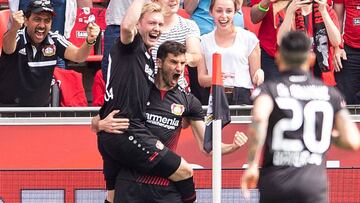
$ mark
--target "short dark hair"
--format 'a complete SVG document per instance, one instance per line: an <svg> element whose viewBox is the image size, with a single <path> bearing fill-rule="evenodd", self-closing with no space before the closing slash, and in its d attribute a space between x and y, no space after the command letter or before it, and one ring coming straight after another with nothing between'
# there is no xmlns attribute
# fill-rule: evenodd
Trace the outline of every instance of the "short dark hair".
<svg viewBox="0 0 360 203"><path fill-rule="evenodd" d="M175 41L164 41L166 42L162 43L158 49L157 54L157 58L162 60L163 62L168 55L170 53L176 56L187 53L186 52L186 48L185 45L182 44Z"/></svg>
<svg viewBox="0 0 360 203"><path fill-rule="evenodd" d="M286 35L282 38L279 50L282 57L284 61L289 67L290 68L298 68L306 61L311 47L311 43L309 38L308 38L304 32L298 31L292 31L285 34Z"/></svg>

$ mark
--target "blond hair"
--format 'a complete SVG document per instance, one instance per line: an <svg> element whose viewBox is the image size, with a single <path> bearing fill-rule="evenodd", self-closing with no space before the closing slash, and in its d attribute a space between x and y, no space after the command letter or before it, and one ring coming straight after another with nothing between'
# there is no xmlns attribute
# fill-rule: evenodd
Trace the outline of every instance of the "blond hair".
<svg viewBox="0 0 360 203"><path fill-rule="evenodd" d="M163 10L161 6L159 4L151 2L147 2L149 3L145 3L142 8L140 18L141 20L145 14L146 13L159 13L163 14Z"/></svg>

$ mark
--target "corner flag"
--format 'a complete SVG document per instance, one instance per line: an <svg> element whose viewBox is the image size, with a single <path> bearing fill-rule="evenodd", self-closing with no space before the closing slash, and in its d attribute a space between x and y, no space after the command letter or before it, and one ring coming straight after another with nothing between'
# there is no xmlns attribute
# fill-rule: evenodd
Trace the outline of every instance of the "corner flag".
<svg viewBox="0 0 360 203"><path fill-rule="evenodd" d="M212 78L212 82L211 93L209 97L209 102L207 111L207 115L205 121L206 125L204 141L204 150L208 153L212 151L212 137L213 139L212 130L212 122L215 120L222 120L222 128L228 124L231 120L228 101L224 91L222 75L221 64L221 55L217 53L214 53L213 56Z"/></svg>

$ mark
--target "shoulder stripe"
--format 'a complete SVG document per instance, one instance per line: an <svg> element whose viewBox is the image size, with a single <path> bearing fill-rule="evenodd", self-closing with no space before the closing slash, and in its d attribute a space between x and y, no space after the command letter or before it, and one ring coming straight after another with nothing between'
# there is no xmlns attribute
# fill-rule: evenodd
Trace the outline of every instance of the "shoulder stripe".
<svg viewBox="0 0 360 203"><path fill-rule="evenodd" d="M26 44L27 42L25 34L25 28L23 29L21 29L17 31L17 37L19 38L16 39L17 41L21 39L23 39L23 43Z"/></svg>
<svg viewBox="0 0 360 203"><path fill-rule="evenodd" d="M65 47L69 46L71 43L62 35L58 34L58 32L52 32L50 33L49 33L52 39L53 38L54 38Z"/></svg>
<svg viewBox="0 0 360 203"><path fill-rule="evenodd" d="M59 37L58 39L57 37L58 42L64 46L64 47L68 47L70 44L70 42L64 38Z"/></svg>
<svg viewBox="0 0 360 203"><path fill-rule="evenodd" d="M57 60L49 60L51 61L36 62L28 62L28 66L31 67L41 67L52 66L57 64Z"/></svg>

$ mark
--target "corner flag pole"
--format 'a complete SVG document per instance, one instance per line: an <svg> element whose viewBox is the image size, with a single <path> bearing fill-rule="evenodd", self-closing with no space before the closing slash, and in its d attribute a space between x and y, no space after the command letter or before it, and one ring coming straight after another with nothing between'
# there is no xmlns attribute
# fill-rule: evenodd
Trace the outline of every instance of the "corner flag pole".
<svg viewBox="0 0 360 203"><path fill-rule="evenodd" d="M221 195L222 179L221 175L222 167L221 145L222 141L222 135L221 137L222 129L222 123L221 119L215 118L213 121L213 125L212 134L213 140L212 145L213 143L212 160L212 187L213 195L212 193L213 199L212 203L221 203ZM221 55L217 53L214 53L213 56L212 79L212 86L216 85L223 84L222 78L221 63ZM212 88L213 92L214 94L214 88ZM217 108L214 105L213 108Z"/></svg>

